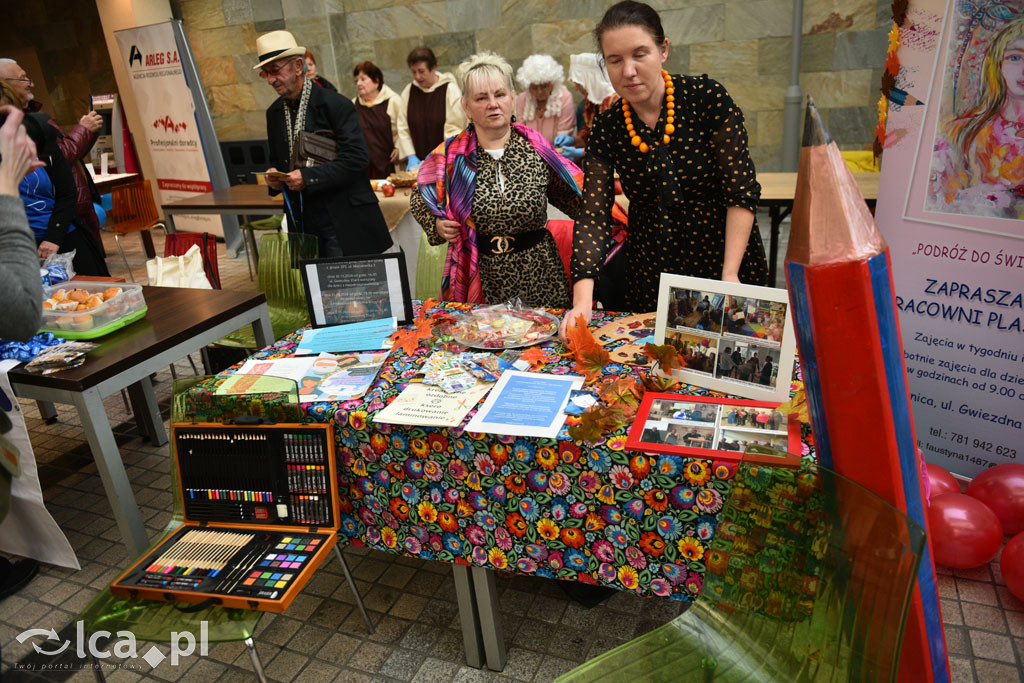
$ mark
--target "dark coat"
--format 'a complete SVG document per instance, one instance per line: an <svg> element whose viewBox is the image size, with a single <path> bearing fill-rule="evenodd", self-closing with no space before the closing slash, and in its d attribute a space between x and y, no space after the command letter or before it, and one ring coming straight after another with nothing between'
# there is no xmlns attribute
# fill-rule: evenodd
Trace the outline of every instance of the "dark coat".
<svg viewBox="0 0 1024 683"><path fill-rule="evenodd" d="M100 224L93 205L94 201L87 171L83 164L97 139L99 132L91 132L79 123L74 126L66 133L51 117L48 123L60 134L57 143L70 168L75 183L76 193L76 212L80 224L89 229L100 240ZM38 113L43 105L34 99L26 108L26 113Z"/></svg>
<svg viewBox="0 0 1024 683"><path fill-rule="evenodd" d="M72 171L59 146L60 137L59 128L49 125L51 117L42 113L29 113L24 120L26 131L36 145L38 158L46 163L45 171L50 178L53 193L54 203L50 217L48 229L42 240L63 247L73 220L76 215L76 187Z"/></svg>
<svg viewBox="0 0 1024 683"><path fill-rule="evenodd" d="M292 209L297 212L302 208L303 232L320 235L335 230L346 255L381 253L393 244L377 198L365 173L369 157L353 103L335 92L315 86L311 92L306 114L305 131L334 130L338 152L334 161L314 167L302 168L301 173L306 185L300 204L299 193L287 191ZM267 126L271 165L281 171L290 170L283 98L279 98L267 109Z"/></svg>

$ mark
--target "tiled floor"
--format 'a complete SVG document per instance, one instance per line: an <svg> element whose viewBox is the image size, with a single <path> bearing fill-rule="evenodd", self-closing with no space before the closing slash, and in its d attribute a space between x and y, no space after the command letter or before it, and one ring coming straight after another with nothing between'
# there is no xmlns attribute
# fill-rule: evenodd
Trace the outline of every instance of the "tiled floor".
<svg viewBox="0 0 1024 683"><path fill-rule="evenodd" d="M499 577L498 588L509 659L501 675L466 667L450 568L446 565L354 548L344 551L377 631L367 636L337 562L328 561L285 615L265 615L255 637L268 678L286 681L548 681L589 658L665 623L680 613L680 603L619 593L594 609L585 609L568 599L554 581L525 577ZM31 639L19 644L15 636L30 628L56 629L61 635L72 634L76 615L128 562L78 420L72 408L58 405L59 419L53 426L42 423L33 402L23 401L47 505L75 548L83 568L79 572L45 566L27 588L0 603L0 642L4 680L90 681L93 672L79 670L80 659L47 657L34 653ZM953 681L1020 681L1024 654L1024 604L1007 593L996 563L990 567L938 576ZM113 396L105 404L149 532L155 534L169 520L171 505L166 447L155 448L140 439L119 396ZM139 658L108 674L109 681L133 681L141 678L170 681L252 681L252 666L241 642L212 645L207 657L187 656L173 667L168 660L153 668ZM248 278L245 258L227 259L220 248L221 277L226 288L256 288ZM143 256L136 237L123 242L137 277L144 276ZM170 388L170 372L157 373L156 393L166 409ZM126 274L112 239L107 238L108 262L114 274ZM27 672L19 665L70 664L70 669ZM185 360L175 364L179 374L192 373ZM762 232L767 233L767 216L761 216ZM162 236L154 235L158 251L162 249Z"/></svg>

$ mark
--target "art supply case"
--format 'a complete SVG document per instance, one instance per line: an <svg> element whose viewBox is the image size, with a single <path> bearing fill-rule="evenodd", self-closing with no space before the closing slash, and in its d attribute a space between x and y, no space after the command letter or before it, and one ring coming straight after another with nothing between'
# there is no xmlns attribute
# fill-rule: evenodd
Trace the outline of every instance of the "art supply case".
<svg viewBox="0 0 1024 683"><path fill-rule="evenodd" d="M336 544L339 525L339 506L332 425L328 424L292 424L246 425L210 423L176 423L171 429L180 476L185 523L111 584L112 593L148 599L284 612Z"/></svg>

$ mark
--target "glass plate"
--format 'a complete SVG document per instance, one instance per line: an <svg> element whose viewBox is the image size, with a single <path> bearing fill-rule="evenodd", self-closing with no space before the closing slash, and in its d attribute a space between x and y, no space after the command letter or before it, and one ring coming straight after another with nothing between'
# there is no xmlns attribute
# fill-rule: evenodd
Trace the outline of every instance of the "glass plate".
<svg viewBox="0 0 1024 683"><path fill-rule="evenodd" d="M457 343L470 348L496 350L527 347L551 340L557 333L560 321L558 317L545 311L536 309L514 310L503 311L500 315L490 315L482 316L479 311L470 311L458 317L451 325L451 334ZM530 321L532 325L519 333L507 330L507 325L514 324L516 320ZM505 322L502 326L494 325L498 320ZM509 332L502 335L502 331Z"/></svg>

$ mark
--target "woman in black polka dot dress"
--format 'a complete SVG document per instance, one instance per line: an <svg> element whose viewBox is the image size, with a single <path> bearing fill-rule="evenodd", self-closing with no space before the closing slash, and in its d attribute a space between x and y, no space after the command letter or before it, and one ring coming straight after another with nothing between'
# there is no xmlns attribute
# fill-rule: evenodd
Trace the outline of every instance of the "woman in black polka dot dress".
<svg viewBox="0 0 1024 683"><path fill-rule="evenodd" d="M610 241L615 169L619 174L624 192L629 199L629 230L626 249L625 307L638 313L656 310L659 276L663 272L761 285L767 284L767 260L753 217L761 191L748 152L742 113L719 83L705 76L670 76L660 68L668 56L668 45L657 13L644 3L620 2L609 9L595 31L614 88L624 100L597 116L583 162L585 178L583 206L576 223L572 258L573 306L562 326L580 314L589 322L595 287Z"/></svg>

